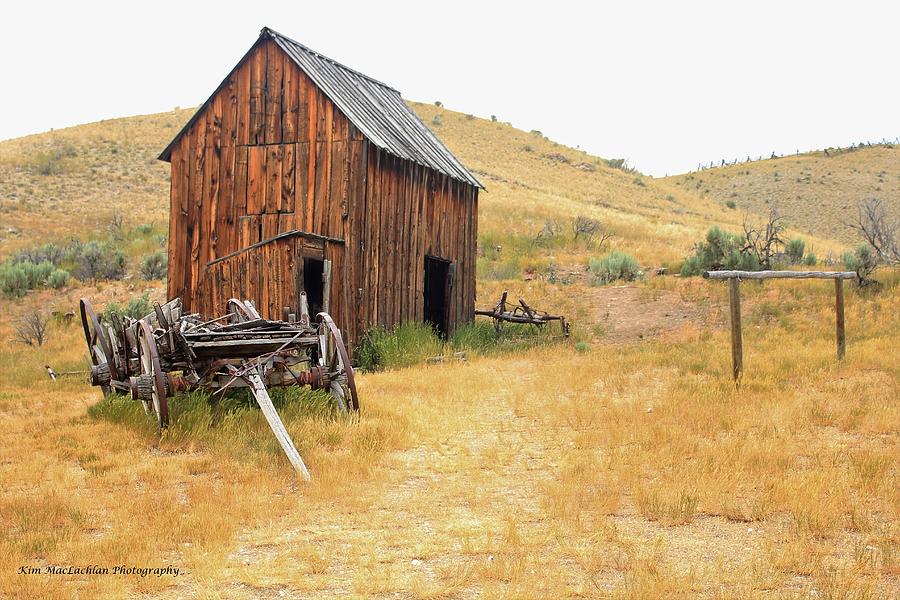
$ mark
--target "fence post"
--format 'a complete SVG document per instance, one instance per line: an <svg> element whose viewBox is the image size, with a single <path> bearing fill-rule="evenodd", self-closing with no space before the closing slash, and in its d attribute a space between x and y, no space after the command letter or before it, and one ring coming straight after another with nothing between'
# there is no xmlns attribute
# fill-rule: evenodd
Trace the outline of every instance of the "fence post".
<svg viewBox="0 0 900 600"><path fill-rule="evenodd" d="M841 278L835 278L835 284L836 332L837 354L838 361L844 358L845 352L845 331L843 281Z"/></svg>
<svg viewBox="0 0 900 600"><path fill-rule="evenodd" d="M731 332L732 357L733 369L733 377L736 382L739 379L743 371L742 358L742 342L741 319L740 294L740 280L737 276L729 279L729 289Z"/></svg>

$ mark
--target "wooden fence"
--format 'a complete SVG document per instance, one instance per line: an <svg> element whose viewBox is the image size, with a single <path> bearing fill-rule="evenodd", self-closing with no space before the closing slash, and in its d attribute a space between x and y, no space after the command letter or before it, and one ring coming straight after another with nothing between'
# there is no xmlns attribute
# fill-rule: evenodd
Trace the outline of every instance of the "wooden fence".
<svg viewBox="0 0 900 600"><path fill-rule="evenodd" d="M750 280L779 279L833 279L835 283L836 341L838 360L843 359L845 352L845 335L843 279L857 279L857 273L852 271L839 272L833 271L826 272L818 271L705 271L703 278L729 281L729 297L733 377L737 382L743 372L743 359L741 314L740 281L744 279Z"/></svg>

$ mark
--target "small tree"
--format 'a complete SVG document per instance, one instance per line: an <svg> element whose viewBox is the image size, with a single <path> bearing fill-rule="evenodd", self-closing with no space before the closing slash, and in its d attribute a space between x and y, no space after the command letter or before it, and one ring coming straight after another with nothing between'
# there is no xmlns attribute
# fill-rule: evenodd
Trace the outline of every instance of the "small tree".
<svg viewBox="0 0 900 600"><path fill-rule="evenodd" d="M753 254L761 268L765 270L772 269L772 260L776 254L779 246L784 245L781 235L786 227L782 218L775 207L771 207L767 223L763 226L755 226L744 220L744 245L740 252Z"/></svg>
<svg viewBox="0 0 900 600"><path fill-rule="evenodd" d="M882 201L876 198L870 198L859 204L856 218L848 225L858 231L874 252L876 259L889 264L900 265L900 219L889 215Z"/></svg>
<svg viewBox="0 0 900 600"><path fill-rule="evenodd" d="M872 274L878 266L879 261L877 256L870 245L862 244L853 252L846 252L843 257L843 261L846 267L851 270L856 271L860 286L865 286L873 283Z"/></svg>
<svg viewBox="0 0 900 600"><path fill-rule="evenodd" d="M576 241L581 237L585 238L588 246L590 246L595 236L599 236L599 241L598 248L602 248L603 244L612 236L606 230L601 221L584 216L579 216L573 221L574 239Z"/></svg>
<svg viewBox="0 0 900 600"><path fill-rule="evenodd" d="M48 340L48 326L50 317L44 315L41 311L36 310L27 314L21 318L16 328L17 341L30 346L41 346Z"/></svg>

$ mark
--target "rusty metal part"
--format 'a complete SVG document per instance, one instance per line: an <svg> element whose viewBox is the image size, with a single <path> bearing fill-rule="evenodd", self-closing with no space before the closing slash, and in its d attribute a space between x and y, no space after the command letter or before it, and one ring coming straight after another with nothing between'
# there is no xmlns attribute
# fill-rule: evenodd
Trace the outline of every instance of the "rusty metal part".
<svg viewBox="0 0 900 600"><path fill-rule="evenodd" d="M529 324L542 327L551 322L559 321L563 337L568 337L570 333L570 325L563 315L553 315L546 312L534 309L526 303L521 297L518 304L511 309L507 308L508 291L504 291L496 305L491 310L477 309L473 312L478 316L486 316L493 319L495 328L499 335L503 335L503 323Z"/></svg>

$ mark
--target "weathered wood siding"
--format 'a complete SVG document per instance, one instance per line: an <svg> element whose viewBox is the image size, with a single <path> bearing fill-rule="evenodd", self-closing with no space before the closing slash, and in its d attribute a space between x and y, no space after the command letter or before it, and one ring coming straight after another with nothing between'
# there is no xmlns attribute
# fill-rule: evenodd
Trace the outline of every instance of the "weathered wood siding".
<svg viewBox="0 0 900 600"><path fill-rule="evenodd" d="M449 327L473 318L478 189L375 148L274 41L262 40L249 51L172 149L168 297L181 296L187 310L213 315L221 312L229 296L254 299L265 317L280 318L282 306L296 306L295 255L284 240L217 263L213 261L285 232L298 230L334 239L323 248L325 258L332 261L331 313L353 344L372 323L390 327L406 319L423 319L424 256L435 255L456 262ZM238 279L252 267L258 271Z"/></svg>

